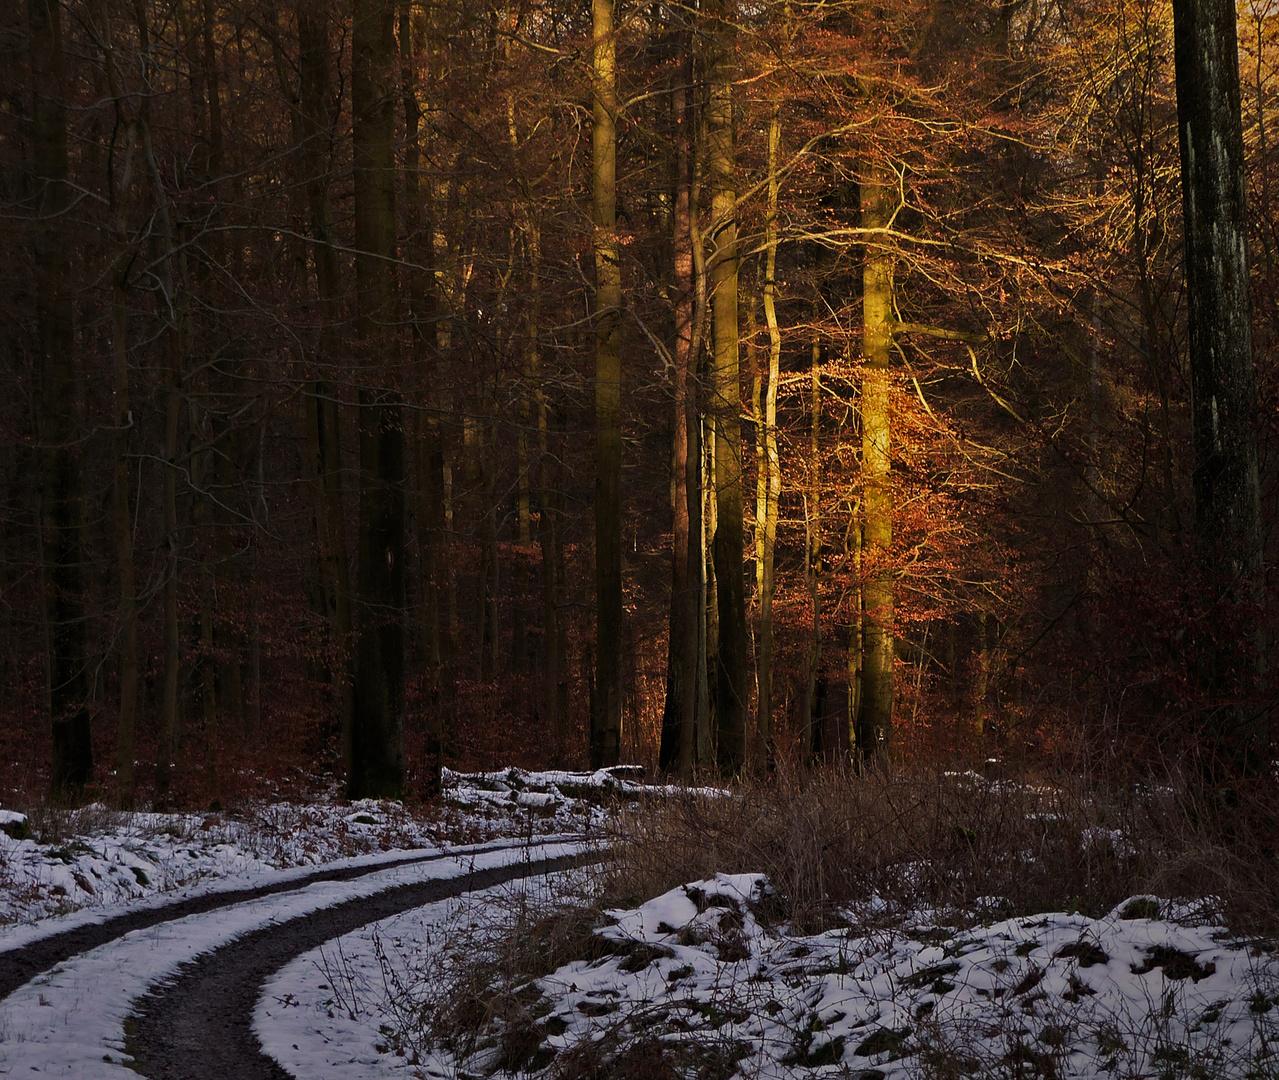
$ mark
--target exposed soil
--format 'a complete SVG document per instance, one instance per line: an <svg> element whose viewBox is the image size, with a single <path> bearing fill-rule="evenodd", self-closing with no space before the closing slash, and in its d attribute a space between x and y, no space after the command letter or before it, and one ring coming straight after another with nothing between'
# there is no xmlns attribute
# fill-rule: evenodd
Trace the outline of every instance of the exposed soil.
<svg viewBox="0 0 1279 1080"><path fill-rule="evenodd" d="M252 1029L252 1016L266 979L297 956L364 925L421 906L524 877L552 873L580 863L582 857L568 856L490 869L455 878L399 886L366 898L356 899L250 933L183 966L176 974L137 1001L134 1014L126 1021L126 1049L135 1059L133 1069L154 1080L290 1080L290 1075L263 1053Z"/></svg>
<svg viewBox="0 0 1279 1080"><path fill-rule="evenodd" d="M376 864L318 870L310 875L252 888L207 894L154 908L125 913L97 924L82 926L38 940L20 948L0 953L0 999L64 960L116 939L130 932L187 916L226 907L278 893L293 891L315 882L352 880L397 866L404 866L519 846L525 841L499 841L485 846L462 848L443 853L407 857L401 860Z"/></svg>

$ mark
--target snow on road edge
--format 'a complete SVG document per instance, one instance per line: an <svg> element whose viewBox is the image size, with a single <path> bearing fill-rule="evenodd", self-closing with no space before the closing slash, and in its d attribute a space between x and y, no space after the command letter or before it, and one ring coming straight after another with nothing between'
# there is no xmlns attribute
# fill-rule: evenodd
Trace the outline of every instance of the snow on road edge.
<svg viewBox="0 0 1279 1080"><path fill-rule="evenodd" d="M317 882L297 890L163 923L125 936L72 959L39 976L5 999L0 1019L0 1074L76 1077L80 1080L123 1080L137 1075L127 1070L123 1026L135 1000L179 966L246 933L397 886L431 880L451 880L475 871L527 860L582 853L589 845L580 843L538 844L473 855L454 856L437 862L394 867L347 882Z"/></svg>

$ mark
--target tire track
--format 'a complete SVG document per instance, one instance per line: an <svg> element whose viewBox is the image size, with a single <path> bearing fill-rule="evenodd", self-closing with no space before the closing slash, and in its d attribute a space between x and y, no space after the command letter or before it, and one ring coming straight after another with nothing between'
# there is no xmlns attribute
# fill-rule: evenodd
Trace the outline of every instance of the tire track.
<svg viewBox="0 0 1279 1080"><path fill-rule="evenodd" d="M0 953L0 1001L37 976L74 956L100 946L132 932L191 915L203 913L272 895L298 890L318 882L352 880L389 869L526 846L527 840L520 839L415 856L378 863L319 870L305 876L237 890L210 893L148 909L124 913L101 922L73 928ZM555 842L556 837L537 837L537 843Z"/></svg>
<svg viewBox="0 0 1279 1080"><path fill-rule="evenodd" d="M133 1059L129 1067L152 1080L291 1080L290 1074L264 1053L252 1029L255 1006L267 978L297 956L364 925L425 905L526 877L541 876L590 861L590 855L571 855L474 871L460 877L397 886L365 898L355 899L249 933L197 959L138 1000L126 1026L126 1050Z"/></svg>

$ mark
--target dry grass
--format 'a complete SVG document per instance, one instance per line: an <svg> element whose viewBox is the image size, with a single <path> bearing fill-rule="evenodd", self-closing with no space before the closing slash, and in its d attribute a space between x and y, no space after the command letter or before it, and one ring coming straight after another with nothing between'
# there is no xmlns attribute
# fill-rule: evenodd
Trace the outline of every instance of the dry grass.
<svg viewBox="0 0 1279 1080"><path fill-rule="evenodd" d="M606 907L632 906L679 885L721 872L763 872L777 892L776 918L798 932L819 931L855 918L887 925L921 908L956 927L979 920L1065 909L1099 917L1131 896L1213 897L1235 930L1270 935L1279 929L1279 865L1272 840L1276 801L1265 790L1232 792L1230 806L1214 795L1195 797L1178 779L1109 784L1074 773L997 780L968 772L904 771L863 775L828 770L782 773L767 783L743 783L725 797L693 793L651 802L615 820L601 877L569 903L508 909L504 929L475 947L455 940L457 962L445 979L430 979L432 1005L420 1003L413 1019L419 1044L447 1045L471 1073L538 1073L554 1080L579 1080L607 1076L668 1076L719 1080L734 1073L745 1048L710 1030L684 1041L659 1040L635 1012L600 1017L597 1036L555 1056L545 1045L558 1020L536 982L569 961L597 959L608 946L594 931ZM914 1048L920 1080L968 1075L1051 1078L1060 1075L1062 1048L1025 1041L1021 1013L1011 1012L1000 1034L917 1025ZM1160 1026L1168 1016L1153 1006L1150 1014L1129 1017L1111 1042L1117 1076L1152 1056L1170 1080L1255 1075L1243 1049L1219 1046L1206 1056L1175 1055ZM802 1032L797 1032L796 1062L814 1067L837 1060L808 1059Z"/></svg>
<svg viewBox="0 0 1279 1080"><path fill-rule="evenodd" d="M783 773L769 782L740 785L732 798L695 795L653 803L614 822L606 890L615 901L638 901L716 872L763 872L786 902L786 917L800 930L821 929L839 920L841 910L876 896L886 902L885 916L927 906L960 916L1009 915L1066 910L1099 917L1128 896L1145 893L1177 897L1215 896L1234 927L1253 932L1279 931L1279 872L1263 792L1255 793L1252 811L1214 817L1175 780L1108 786L1067 773L1021 781L989 779L970 772L926 771L859 774L829 770Z"/></svg>

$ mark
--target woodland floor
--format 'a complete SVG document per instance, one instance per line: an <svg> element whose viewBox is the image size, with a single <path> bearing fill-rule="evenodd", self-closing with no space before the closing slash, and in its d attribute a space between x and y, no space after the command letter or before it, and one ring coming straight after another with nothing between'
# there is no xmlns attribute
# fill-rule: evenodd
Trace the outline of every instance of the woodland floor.
<svg viewBox="0 0 1279 1080"><path fill-rule="evenodd" d="M1270 942L1231 935L1208 898L1131 897L1097 918L1063 911L1009 916L1004 899L989 896L969 913L922 907L884 917L888 902L877 896L843 909L831 925L811 933L789 922L786 900L762 874L715 874L630 905L600 909L598 875L553 861L590 853L616 807L667 794L624 775L508 772L448 776L447 799L428 813L380 803L259 806L238 815L118 815L97 806L71 815L0 813L0 997L0 1073L126 1078L125 1064L149 1077L333 1077L600 1076L941 1078L946 1077L1279 1077L1279 962ZM590 918L570 954L529 977L506 959L514 944L585 904ZM468 994L484 1006L459 1018Z"/></svg>

